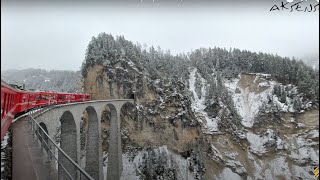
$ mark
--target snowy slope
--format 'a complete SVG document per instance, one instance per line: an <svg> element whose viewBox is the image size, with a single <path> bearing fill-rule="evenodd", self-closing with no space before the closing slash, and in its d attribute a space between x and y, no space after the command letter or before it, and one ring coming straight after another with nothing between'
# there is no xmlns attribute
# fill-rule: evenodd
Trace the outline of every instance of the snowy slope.
<svg viewBox="0 0 320 180"><path fill-rule="evenodd" d="M189 89L192 93L194 98L192 102L192 107L194 111L199 118L200 122L204 123L206 126L209 132L213 132L218 131L218 125L219 119L217 118L210 118L206 112L203 110L206 108L205 103L205 97L207 85L206 80L202 78L200 74L199 73L198 74L196 69L192 69L190 73L189 80ZM201 89L200 93L202 94L198 94L196 91L195 85L196 81L196 74L200 77L201 81ZM205 120L205 122L201 121L204 120Z"/></svg>
<svg viewBox="0 0 320 180"><path fill-rule="evenodd" d="M225 86L229 89L229 91L232 95L235 106L239 114L242 118L242 125L249 128L253 126L255 118L259 112L262 105L267 103L270 97L273 97L273 88L276 82L272 81L266 81L258 75L256 76L252 75L240 74L238 79L228 80L225 82ZM280 102L279 106L284 106ZM273 99L278 102L276 97Z"/></svg>
<svg viewBox="0 0 320 180"><path fill-rule="evenodd" d="M182 179L195 180L195 174L189 171L190 160L182 157L174 153L167 149L167 146L160 146L162 147L155 148L151 151L145 150L139 151L134 157L127 153L122 155L123 163L123 171L121 175L121 180L137 180L141 179L142 175L145 170L144 168L151 168L160 167L165 167L168 169L173 169L177 172L176 176L178 179ZM105 175L107 174L108 160L107 154L104 154L104 160L105 158L103 169ZM152 163L147 160L153 159ZM163 177L165 179L169 177ZM148 178L147 176L143 178Z"/></svg>

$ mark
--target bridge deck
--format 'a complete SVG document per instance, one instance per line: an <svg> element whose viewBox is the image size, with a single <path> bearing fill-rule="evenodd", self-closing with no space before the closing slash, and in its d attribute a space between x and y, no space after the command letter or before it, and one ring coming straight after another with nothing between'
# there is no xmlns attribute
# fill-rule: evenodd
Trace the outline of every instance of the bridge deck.
<svg viewBox="0 0 320 180"><path fill-rule="evenodd" d="M27 121L25 117L24 117L12 124L12 156L12 180L41 180L46 179L50 180L53 179L57 179L57 174L53 163L48 163L47 155L41 148L37 138L32 135L31 127Z"/></svg>

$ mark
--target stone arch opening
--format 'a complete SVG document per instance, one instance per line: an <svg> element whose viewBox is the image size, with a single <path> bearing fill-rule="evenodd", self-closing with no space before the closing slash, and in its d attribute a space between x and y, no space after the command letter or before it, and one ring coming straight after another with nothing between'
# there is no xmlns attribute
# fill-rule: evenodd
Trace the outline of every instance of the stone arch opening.
<svg viewBox="0 0 320 180"><path fill-rule="evenodd" d="M88 118L89 120L88 114L86 110L84 110L80 121L80 155L79 153L80 157L81 167L85 168L86 158L86 148L88 137L87 139L88 127Z"/></svg>
<svg viewBox="0 0 320 180"><path fill-rule="evenodd" d="M132 140L130 138L133 136L137 135L137 133L138 131L139 133L143 126L143 124L138 121L137 122L138 117L137 110L133 104L129 102L127 102L123 104L120 110L120 119L121 125L120 123L121 131L121 138L122 148L123 152L127 152L131 150L126 148L131 146L129 145L135 146L135 144L132 144Z"/></svg>
<svg viewBox="0 0 320 180"><path fill-rule="evenodd" d="M102 143L101 148L102 146L102 152L103 154L107 154L108 150L109 143L110 131L111 114L111 110L110 110L109 106L105 106L102 111L101 118L101 139ZM104 157L104 161L105 159L107 157Z"/></svg>
<svg viewBox="0 0 320 180"><path fill-rule="evenodd" d="M63 151L71 158L76 162L77 162L77 137L76 126L73 115L70 111L65 111L61 117L60 119L61 125L60 146ZM59 152L58 156L58 160L64 167L72 177L72 178L76 179L77 177L77 171L73 164L61 153ZM61 166L59 164L58 169L59 179L70 179L66 172L65 172Z"/></svg>
<svg viewBox="0 0 320 180"><path fill-rule="evenodd" d="M107 146L108 159L107 170L107 179L120 179L120 175L122 170L122 156L120 128L120 121L118 121L118 113L116 107L112 104L107 104L105 109L103 113L102 111L102 116L107 116L107 123L108 121L110 122L105 124L110 124L109 127L110 131L109 132L109 137L106 137L110 140Z"/></svg>
<svg viewBox="0 0 320 180"><path fill-rule="evenodd" d="M45 132L49 135L47 127L45 123L41 122L39 124ZM40 135L42 135L44 140L49 147L49 140L47 136L43 134ZM45 144L44 147L47 152L48 150L48 148Z"/></svg>
<svg viewBox="0 0 320 180"><path fill-rule="evenodd" d="M100 131L99 126L99 122L96 110L91 106L86 107L87 119L87 132L86 151L85 170L95 179L100 179L99 176L100 162L99 152L101 147L100 143L99 132Z"/></svg>

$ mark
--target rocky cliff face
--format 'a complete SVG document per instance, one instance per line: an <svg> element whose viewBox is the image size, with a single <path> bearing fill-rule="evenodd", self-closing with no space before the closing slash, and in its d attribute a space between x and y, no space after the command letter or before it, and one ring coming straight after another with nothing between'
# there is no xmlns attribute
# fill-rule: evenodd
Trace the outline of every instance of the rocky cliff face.
<svg viewBox="0 0 320 180"><path fill-rule="evenodd" d="M166 179L185 179L186 175L200 178L203 173L203 162L201 162L198 152L201 146L199 139L201 135L201 128L192 111L190 99L186 96L179 93L184 90L184 84L177 88L168 84L164 85L160 82L153 82L136 69L133 64L123 62L107 68L97 65L88 69L88 74L84 81L84 88L85 92L92 94L94 99L117 99L130 98L134 91L137 98L137 105L134 107L127 105L121 113L121 128L124 158L130 164L134 163L136 158L139 158L139 164L131 167L133 172L140 171L136 176L152 179L159 177ZM107 154L109 127L108 114L109 110L107 108L102 123L103 131L103 150ZM177 168L183 169L187 174L177 170ZM180 167L182 162L187 167ZM191 169L187 171L189 165Z"/></svg>
<svg viewBox="0 0 320 180"><path fill-rule="evenodd" d="M111 56L110 52L98 54L107 50L103 49L87 55L88 60L83 69L84 91L91 94L94 99L114 99L131 98L133 93L136 99L136 106L128 105L121 111L121 134L123 146L123 168L122 179L249 179L315 179L312 173L313 167L319 164L319 111L317 102L301 93L299 88L295 85L287 83L280 83L275 76L270 74L252 73L240 73L231 77L224 75L229 72L218 70L223 63L218 61L210 70L201 67L212 67L202 64L210 61L199 60L194 63L187 61L183 64L178 60L174 61L180 66L164 64L154 61L155 69L146 60L142 61L145 56L139 57L139 53L131 53L123 56L125 49L116 50L123 53L118 56ZM107 162L109 127L109 109L105 110L102 121L102 131L104 159L104 169L107 169ZM97 61L93 56L99 57Z"/></svg>
<svg viewBox="0 0 320 180"><path fill-rule="evenodd" d="M189 79L185 84L180 82L164 84L160 81L152 81L131 64L123 62L107 68L100 65L96 65L88 69L88 74L84 81L84 91L93 95L93 99L115 99L129 98L134 91L137 98L137 103L135 108L128 105L121 113L121 126L124 165L123 179L227 179L231 178L236 179L273 179L314 178L310 173L314 166L318 164L319 149L318 144L319 140L318 123L319 111L308 106L308 102L302 105L305 110L297 112L293 107L292 99L286 96L286 102L282 103L277 96L273 94L273 87L279 84L268 75L254 74L240 74L239 78L224 81L226 87L231 95L237 111L241 118L241 123L244 128L240 130L237 136L233 136L224 129L229 126L221 118L225 104L221 103L210 108L205 106L205 94L208 88L207 84L200 79L202 86L197 94L195 89L196 69L191 70ZM107 109L103 121L103 149L106 157L108 146L108 111ZM191 92L190 97L186 92ZM276 107L276 111L271 109ZM294 87L290 88L295 91Z"/></svg>

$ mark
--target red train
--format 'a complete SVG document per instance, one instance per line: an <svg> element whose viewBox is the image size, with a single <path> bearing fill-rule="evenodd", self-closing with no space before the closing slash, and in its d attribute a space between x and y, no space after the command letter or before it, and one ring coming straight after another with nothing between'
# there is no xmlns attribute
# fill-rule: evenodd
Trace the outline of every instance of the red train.
<svg viewBox="0 0 320 180"><path fill-rule="evenodd" d="M67 103L87 101L91 100L91 96L88 94L63 93L49 92L40 92L28 91L21 89L16 86L9 85L1 80L1 142L3 138L12 122L15 116L24 113L33 108L42 107L55 104L62 104Z"/></svg>

